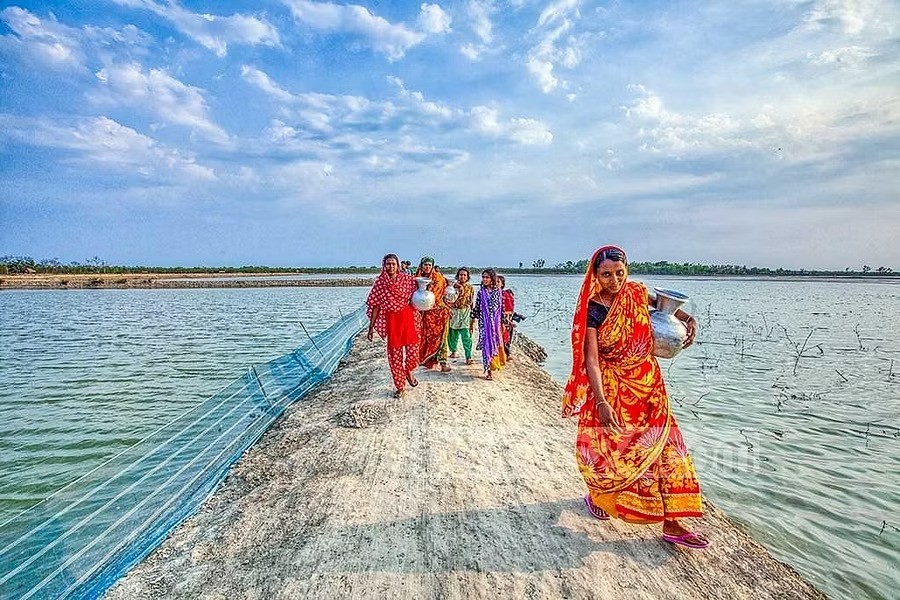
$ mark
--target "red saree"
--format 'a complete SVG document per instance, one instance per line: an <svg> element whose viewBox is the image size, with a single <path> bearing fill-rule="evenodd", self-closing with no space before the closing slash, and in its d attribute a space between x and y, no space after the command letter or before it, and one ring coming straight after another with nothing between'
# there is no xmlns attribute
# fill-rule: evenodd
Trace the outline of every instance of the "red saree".
<svg viewBox="0 0 900 600"><path fill-rule="evenodd" d="M593 503L613 516L632 522L649 523L681 518L702 516L702 503L699 485L692 461L669 405L669 401L658 363L652 352L647 289L640 283L627 281L616 296L602 325L597 331L601 377L604 396L613 409L622 427L622 434L611 433L603 427L596 410L594 395L587 376L584 348L588 302L596 291L591 259L581 291L574 318L572 335L573 367L563 396L563 417L579 415L576 445L576 459Z"/></svg>
<svg viewBox="0 0 900 600"><path fill-rule="evenodd" d="M377 333L387 340L387 347L391 349L407 346L418 346L420 338L419 332L418 313L410 304L410 299L417 287L413 277L406 273L400 272L393 279L384 270L375 280L367 299L367 314L370 320L375 306L379 307L380 311L374 326Z"/></svg>
<svg viewBox="0 0 900 600"><path fill-rule="evenodd" d="M422 312L422 336L420 346L420 364L428 368L432 367L439 362L443 363L447 361L448 349L449 322L452 310L445 304L444 295L448 284L445 277L434 269L431 274L431 290L435 296L435 304L432 309ZM417 271L417 276L425 276Z"/></svg>

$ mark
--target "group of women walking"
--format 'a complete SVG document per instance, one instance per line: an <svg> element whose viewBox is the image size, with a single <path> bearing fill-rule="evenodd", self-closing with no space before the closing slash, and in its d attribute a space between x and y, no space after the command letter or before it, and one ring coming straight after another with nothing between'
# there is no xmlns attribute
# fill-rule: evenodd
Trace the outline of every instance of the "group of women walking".
<svg viewBox="0 0 900 600"><path fill-rule="evenodd" d="M512 293L503 289L500 276L492 268L482 271L481 285L477 294L470 281L471 273L467 267L459 268L452 284L436 267L434 259L428 256L422 258L414 275L408 273L395 253L383 256L381 272L375 281L367 299L370 324L367 336L370 341L376 332L386 340L389 365L395 389L394 396L401 397L407 384L414 387L419 384L413 372L418 367L433 368L439 365L442 372L451 372L448 358L456 358L456 350L461 342L467 365L472 363L472 339L475 323L479 323L477 346L481 351L485 377L490 380L507 360L512 327L511 317L514 306ZM429 289L435 296L433 308L420 312L411 306L411 298L417 287L415 278L430 278ZM449 286L455 293L447 294Z"/></svg>
<svg viewBox="0 0 900 600"><path fill-rule="evenodd" d="M664 542L699 550L710 545L708 539L684 526L684 518L702 516L702 496L693 463L672 411L659 364L654 355L649 309L657 302L642 283L629 280L626 252L615 246L602 246L591 256L575 307L571 336L572 366L562 400L562 417L578 417L575 458L588 490L583 503L592 517L604 521L614 517L636 524L662 523ZM449 303L443 298L448 284L429 257L423 258L416 273L431 278L441 317L421 315L409 305L416 286L412 276L402 272L396 255L387 255L369 297L370 319L369 340L374 329L387 339L389 361L398 396L406 383L418 385L412 372L418 364L446 366L447 349L461 339L468 364L471 360L472 313L477 317L483 365L487 379L506 362L503 328L504 298L501 283L493 269L485 270L477 297L469 281L469 269L461 268L456 275L457 298ZM695 318L680 309L675 314L688 331L683 347L691 346L698 330Z"/></svg>

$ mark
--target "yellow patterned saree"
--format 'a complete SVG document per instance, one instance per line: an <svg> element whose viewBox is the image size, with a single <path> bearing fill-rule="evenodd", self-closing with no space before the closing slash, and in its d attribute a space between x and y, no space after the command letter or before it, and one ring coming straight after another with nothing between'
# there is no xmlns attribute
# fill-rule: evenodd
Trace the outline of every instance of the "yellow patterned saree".
<svg viewBox="0 0 900 600"><path fill-rule="evenodd" d="M652 354L652 341L646 288L640 283L627 281L614 300L605 319L599 329L587 329L587 304L596 289L590 260L576 311L572 331L573 367L565 389L563 401L563 417L579 415L576 449L577 462L594 504L614 516L630 522L649 523L678 518L702 516L702 503L699 484L692 461L669 405L669 400L658 362ZM584 339L586 335L597 335L603 395L617 416L623 433L613 433L602 426L585 367Z"/></svg>

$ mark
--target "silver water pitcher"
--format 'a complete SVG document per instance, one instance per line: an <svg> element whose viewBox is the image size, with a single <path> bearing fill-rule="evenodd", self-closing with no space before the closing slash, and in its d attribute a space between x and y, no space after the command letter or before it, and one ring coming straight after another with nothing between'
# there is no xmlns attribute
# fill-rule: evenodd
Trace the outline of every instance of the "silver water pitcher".
<svg viewBox="0 0 900 600"><path fill-rule="evenodd" d="M431 278L427 277L415 277L418 288L413 294L411 300L412 306L418 310L425 311L432 309L435 304L435 294L426 288L431 282Z"/></svg>
<svg viewBox="0 0 900 600"><path fill-rule="evenodd" d="M458 289L453 285L448 285L444 294L444 298L447 303L454 303L458 299L459 293Z"/></svg>
<svg viewBox="0 0 900 600"><path fill-rule="evenodd" d="M677 291L659 288L655 288L656 296L656 309L650 311L650 318L653 342L653 354L660 358L672 358L682 351L687 335L687 329L681 321L673 314L683 305L689 301L689 297Z"/></svg>

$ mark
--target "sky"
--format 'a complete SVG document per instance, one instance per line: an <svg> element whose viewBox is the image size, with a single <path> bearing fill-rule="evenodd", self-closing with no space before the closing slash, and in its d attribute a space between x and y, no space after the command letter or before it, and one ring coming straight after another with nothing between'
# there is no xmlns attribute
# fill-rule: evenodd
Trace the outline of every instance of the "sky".
<svg viewBox="0 0 900 600"><path fill-rule="evenodd" d="M821 269L900 267L900 3L893 0L771 0L622 2L548 1L389 2L108 0L49 2L0 3L0 254L83 262L95 256L110 264L326 266L378 264L387 251L412 260L427 253L444 265L514 266L544 259L548 265L587 257L598 246L613 242L625 248L631 260Z"/></svg>

